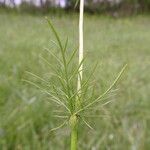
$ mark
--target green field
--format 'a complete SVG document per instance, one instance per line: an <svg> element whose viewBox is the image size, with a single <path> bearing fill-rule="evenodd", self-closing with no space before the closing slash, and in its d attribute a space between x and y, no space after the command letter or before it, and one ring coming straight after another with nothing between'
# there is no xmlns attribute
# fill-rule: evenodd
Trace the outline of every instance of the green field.
<svg viewBox="0 0 150 150"><path fill-rule="evenodd" d="M90 130L85 126L80 128L79 150L150 150L150 72L150 16L138 16L126 18L120 18L116 19L104 16L91 16L85 15L85 26L84 30L85 38L85 51L87 58L85 67L87 74L97 60L100 64L93 78L96 85L96 91L98 95L110 85L123 65L127 63L128 67L116 86L117 90L114 96L110 97L115 101L105 106L99 108L101 114L101 118L89 119L88 120L95 130ZM22 82L22 79L33 80L25 71L30 71L43 77L52 71L40 59L39 55L43 54L46 55L43 49L47 47L54 49L55 47L51 41L55 39L46 22L43 16L35 16L24 14L8 14L4 12L0 14L0 150L65 150L69 149L69 131L67 126L55 132L49 133L50 129L58 125L62 121L53 117L53 111L57 109L46 100L47 96L43 94L36 88L29 84ZM78 46L78 15L69 15L59 16L49 15L58 31L63 42L69 36L68 52Z"/></svg>

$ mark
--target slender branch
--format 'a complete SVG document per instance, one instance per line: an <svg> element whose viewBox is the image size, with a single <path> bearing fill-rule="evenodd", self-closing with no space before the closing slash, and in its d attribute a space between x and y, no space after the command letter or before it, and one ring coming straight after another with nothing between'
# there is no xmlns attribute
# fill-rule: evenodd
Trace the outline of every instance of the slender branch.
<svg viewBox="0 0 150 150"><path fill-rule="evenodd" d="M82 111L87 109L93 105L94 104L102 100L102 98L110 92L110 91L115 85L123 73L127 66L127 63L121 70L118 75L114 81L107 90L92 102L87 105L76 112L75 114L77 114Z"/></svg>
<svg viewBox="0 0 150 150"><path fill-rule="evenodd" d="M49 131L51 132L57 130L63 127L67 122L67 120L65 120L62 124L57 127L54 128Z"/></svg>

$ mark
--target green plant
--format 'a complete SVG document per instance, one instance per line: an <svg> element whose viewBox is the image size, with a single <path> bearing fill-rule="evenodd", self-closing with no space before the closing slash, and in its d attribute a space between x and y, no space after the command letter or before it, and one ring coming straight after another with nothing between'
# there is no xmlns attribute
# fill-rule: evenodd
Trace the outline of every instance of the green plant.
<svg viewBox="0 0 150 150"><path fill-rule="evenodd" d="M83 64L85 60L83 56L83 16L84 0L80 0L80 6L79 29L79 60L76 60L77 49L73 50L71 54L67 51L68 38L63 46L59 36L55 29L50 20L46 18L49 25L55 36L57 43L54 42L57 47L58 47L60 51L57 55L47 48L46 51L52 55L56 62L56 66L52 66L49 62L48 60L41 56L41 59L47 64L51 67L52 67L55 73L52 74L53 82L54 83L50 83L44 79L32 73L29 72L27 73L37 78L43 82L42 86L40 85L35 84L34 82L25 80L26 81L34 85L50 96L49 100L59 106L61 110L59 112L62 114L58 115L60 114L53 115L56 117L65 119L63 123L57 127L52 129L51 128L51 132L58 129L62 127L68 122L71 130L71 150L77 150L78 132L78 128L81 121L83 121L88 128L93 129L84 117L86 116L86 112L88 112L89 108L93 107L99 103L103 105L105 105L112 101L106 101L106 96L111 90L114 86L122 74L126 67L126 65L123 67L114 81L106 91L99 96L95 98L94 93L94 87L90 85L90 79L97 66L96 64L91 73L87 79L83 79L83 70L84 72ZM77 85L76 83L77 80Z"/></svg>

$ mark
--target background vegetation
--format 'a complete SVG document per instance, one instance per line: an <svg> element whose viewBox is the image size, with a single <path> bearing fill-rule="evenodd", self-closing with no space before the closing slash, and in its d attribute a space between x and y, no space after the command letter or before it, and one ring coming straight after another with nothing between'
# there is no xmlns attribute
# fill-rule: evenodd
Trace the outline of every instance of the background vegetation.
<svg viewBox="0 0 150 150"><path fill-rule="evenodd" d="M106 13L111 14L115 16L128 14L128 15L146 12L149 13L150 11L150 0L85 0L85 11L91 13ZM38 11L44 13L51 11L58 11L62 9L66 11L78 11L79 5L78 1L76 0L32 0L26 1L28 0L0 0L0 6L3 7L15 8L18 11L33 11L31 12ZM18 1L21 3L18 6Z"/></svg>
<svg viewBox="0 0 150 150"><path fill-rule="evenodd" d="M101 64L95 73L93 83L96 87L96 95L98 95L107 88L111 81L115 78L116 74L120 69L124 63L128 63L128 68L116 88L118 89L113 92L110 100L115 100L110 104L99 108L97 115L101 116L94 119L87 119L96 130L92 131L85 127L80 130L81 137L79 142L80 150L110 150L150 150L150 132L149 128L150 124L150 104L149 100L150 94L149 74L150 58L150 52L149 48L150 38L150 20L149 16L140 16L121 18L116 19L106 16L93 16L85 15L85 48L87 59L85 67L91 68L96 60ZM69 132L66 127L53 133L49 133L50 129L58 125L62 121L53 117L53 113L60 108L53 108L51 104L48 100L48 96L39 92L39 90L28 84L22 82L22 78L38 82L39 81L26 74L25 71L30 71L44 78L49 77L49 82L52 82L53 79L49 76L52 70L42 62L39 56L41 54L45 56L53 65L54 63L53 58L47 55L43 50L44 47L51 47L52 50L57 48L49 41L54 39L53 35L49 30L43 16L38 16L26 14L8 13L1 11L0 16L0 149L5 150L60 150L64 150L68 149L69 141L68 140ZM56 15L50 16L60 35L63 41L69 36L69 43L68 48L70 51L77 46L78 40L78 33L76 32L78 28L78 15L72 14L62 16ZM86 68L87 75L90 71Z"/></svg>

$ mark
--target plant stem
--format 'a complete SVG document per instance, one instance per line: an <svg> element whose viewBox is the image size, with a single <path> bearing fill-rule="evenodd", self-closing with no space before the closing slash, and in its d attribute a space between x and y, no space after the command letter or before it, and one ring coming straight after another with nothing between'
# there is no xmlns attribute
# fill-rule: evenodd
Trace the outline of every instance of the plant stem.
<svg viewBox="0 0 150 150"><path fill-rule="evenodd" d="M84 6L84 0L80 0L80 7L79 22L79 64L82 62L83 58L83 20ZM81 88L81 84L83 73L83 65L82 63L79 69L78 79L77 88L78 92Z"/></svg>
<svg viewBox="0 0 150 150"><path fill-rule="evenodd" d="M76 115L72 115L70 118L69 123L70 123L71 131L71 150L77 150L77 146L78 132L78 117Z"/></svg>
<svg viewBox="0 0 150 150"><path fill-rule="evenodd" d="M74 128L71 129L71 150L77 150L77 137L78 139L77 134L77 123Z"/></svg>
<svg viewBox="0 0 150 150"><path fill-rule="evenodd" d="M83 21L84 5L84 0L80 0L80 5L79 20L79 65L83 60ZM76 115L72 115L70 118L71 134L71 150L77 150L78 132L78 121L79 121L77 116ZM77 91L80 91L79 96L80 98L81 88L81 84L83 73L83 65L82 63L79 69L78 79L77 84ZM77 101L75 105L76 109L79 109L81 105L81 102L78 97L77 100Z"/></svg>

